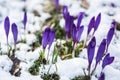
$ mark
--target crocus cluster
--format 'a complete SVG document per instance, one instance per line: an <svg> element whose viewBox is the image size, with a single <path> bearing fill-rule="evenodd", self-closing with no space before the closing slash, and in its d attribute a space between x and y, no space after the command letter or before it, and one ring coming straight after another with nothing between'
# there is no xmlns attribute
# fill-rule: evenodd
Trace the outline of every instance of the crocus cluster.
<svg viewBox="0 0 120 80"><path fill-rule="evenodd" d="M84 26L83 25L81 25L82 20L84 16L84 12L80 12L77 18L77 25L74 24L74 17L70 15L69 11L68 11L68 7L67 6L63 6L63 16L65 21L65 32L66 32L66 40L67 40L72 37L72 40L73 40L73 51L74 51L74 48L76 43L79 43L80 38L83 31L84 29ZM73 57L74 57L74 54L73 54ZM74 53L74 52L73 52Z"/></svg>
<svg viewBox="0 0 120 80"><path fill-rule="evenodd" d="M4 23L4 27L7 40L7 46L8 44L8 38L10 26L10 21L8 15L5 19ZM16 46L18 36L18 32L17 25L14 23L12 23L12 32L14 40L14 45Z"/></svg>
<svg viewBox="0 0 120 80"><path fill-rule="evenodd" d="M112 63L114 61L114 57L112 57L111 58L110 53L107 52L108 48L109 45L111 41L114 34L115 22L112 22L112 26L108 32L107 37L107 39L103 39L102 42L101 42L97 52L97 54L95 58L96 62L95 64L95 68L92 70L95 71L98 64L98 62L99 64L102 59L102 70L108 65ZM89 43L87 48L88 58L88 64L89 62L88 67L88 71L89 73L87 74L92 75L90 73L91 69L90 71L91 67L91 66L94 56L96 43L96 39L94 36ZM104 75L102 72L101 74L102 78Z"/></svg>

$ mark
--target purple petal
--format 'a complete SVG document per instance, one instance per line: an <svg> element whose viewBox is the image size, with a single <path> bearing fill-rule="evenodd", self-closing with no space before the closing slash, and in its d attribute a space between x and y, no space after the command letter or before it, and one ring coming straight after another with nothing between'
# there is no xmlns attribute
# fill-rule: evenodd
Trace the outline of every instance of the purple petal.
<svg viewBox="0 0 120 80"><path fill-rule="evenodd" d="M76 34L77 32L75 24L73 24L71 32L72 38L74 43L75 41L76 43Z"/></svg>
<svg viewBox="0 0 120 80"><path fill-rule="evenodd" d="M66 40L70 38L71 34L71 29L73 24L74 18L73 16L69 16L69 14L65 22L65 26L66 36Z"/></svg>
<svg viewBox="0 0 120 80"><path fill-rule="evenodd" d="M104 57L102 65L102 69L106 68L104 67L108 65L109 65L114 61L114 57L110 57L110 54L109 53Z"/></svg>
<svg viewBox="0 0 120 80"><path fill-rule="evenodd" d="M50 48L55 38L55 32L56 31L52 30L51 31L49 34L49 42L48 40L49 48Z"/></svg>
<svg viewBox="0 0 120 80"><path fill-rule="evenodd" d="M16 44L17 43L18 33L17 25L14 23L12 25L12 32L14 40L14 44Z"/></svg>
<svg viewBox="0 0 120 80"><path fill-rule="evenodd" d="M27 18L27 14L28 13L24 12L24 17L23 21L24 27L24 31L26 28Z"/></svg>
<svg viewBox="0 0 120 80"><path fill-rule="evenodd" d="M96 31L100 23L101 19L101 13L99 13L96 19L94 26L94 33Z"/></svg>
<svg viewBox="0 0 120 80"><path fill-rule="evenodd" d="M76 42L78 43L80 39L82 33L84 29L84 26L80 26L82 27L78 27L76 35Z"/></svg>
<svg viewBox="0 0 120 80"><path fill-rule="evenodd" d="M96 57L96 67L98 63L99 63L103 56L105 52L106 48L106 39L103 39L98 49Z"/></svg>
<svg viewBox="0 0 120 80"><path fill-rule="evenodd" d="M105 80L105 74L103 73L102 72L98 80Z"/></svg>
<svg viewBox="0 0 120 80"><path fill-rule="evenodd" d="M66 16L70 13L68 11L68 7L67 6L63 6L62 12L63 14L63 16L66 20Z"/></svg>
<svg viewBox="0 0 120 80"><path fill-rule="evenodd" d="M54 4L56 9L60 8L59 7L59 0L54 0Z"/></svg>
<svg viewBox="0 0 120 80"><path fill-rule="evenodd" d="M94 26L95 21L95 17L92 17L92 18L89 23L88 28L87 34L89 35L90 32Z"/></svg>
<svg viewBox="0 0 120 80"><path fill-rule="evenodd" d="M91 64L93 59L95 50L96 42L96 38L94 36L88 45L87 50L88 57L88 61L89 65L88 66L88 70L90 71Z"/></svg>
<svg viewBox="0 0 120 80"><path fill-rule="evenodd" d="M66 40L68 40L70 38L71 34L71 29L73 24L74 18L74 17L70 15L68 11L68 7L67 6L63 6L63 7L62 11L65 22L65 28L66 36Z"/></svg>
<svg viewBox="0 0 120 80"><path fill-rule="evenodd" d="M8 15L5 19L4 23L4 27L7 39L7 44L8 42L8 38L10 26L9 16L8 18Z"/></svg>
<svg viewBox="0 0 120 80"><path fill-rule="evenodd" d="M42 43L43 49L45 49L48 43L49 34L51 30L50 27L47 27L43 33L42 38Z"/></svg>
<svg viewBox="0 0 120 80"><path fill-rule="evenodd" d="M112 39L114 34L115 28L116 23L114 22L113 21L110 29L107 35L107 45L108 47Z"/></svg>
<svg viewBox="0 0 120 80"><path fill-rule="evenodd" d="M77 25L78 28L81 24L81 22L83 18L85 13L84 12L80 12L78 16L78 20Z"/></svg>

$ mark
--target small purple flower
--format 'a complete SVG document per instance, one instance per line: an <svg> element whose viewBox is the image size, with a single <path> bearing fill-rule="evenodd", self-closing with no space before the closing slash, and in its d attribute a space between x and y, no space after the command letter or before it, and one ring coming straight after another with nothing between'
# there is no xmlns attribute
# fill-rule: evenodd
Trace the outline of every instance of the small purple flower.
<svg viewBox="0 0 120 80"><path fill-rule="evenodd" d="M88 45L87 50L88 57L88 61L89 65L88 63L88 70L90 74L90 69L91 65L94 55L96 43L96 38L94 36Z"/></svg>
<svg viewBox="0 0 120 80"><path fill-rule="evenodd" d="M93 34L94 34L98 27L100 23L101 19L101 14L100 12L95 20L95 17L92 17L90 21L88 26L88 30L87 34L89 35L89 34L93 27L94 31Z"/></svg>
<svg viewBox="0 0 120 80"><path fill-rule="evenodd" d="M72 38L74 43L78 43L80 39L82 33L84 29L84 26L79 26L78 28L74 25L76 24L73 24L71 32Z"/></svg>
<svg viewBox="0 0 120 80"><path fill-rule="evenodd" d="M105 80L105 74L102 72L98 80Z"/></svg>
<svg viewBox="0 0 120 80"><path fill-rule="evenodd" d="M48 44L50 49L51 46L53 41L54 41L55 35L55 31L50 29L50 27L47 27L43 33L42 40L42 45L44 50Z"/></svg>
<svg viewBox="0 0 120 80"><path fill-rule="evenodd" d="M109 65L114 61L114 57L110 57L110 54L109 53L104 57L102 65L102 69L103 69L108 65Z"/></svg>
<svg viewBox="0 0 120 80"><path fill-rule="evenodd" d="M23 25L24 23L24 30L26 30L26 26L27 20L27 12L24 12Z"/></svg>
<svg viewBox="0 0 120 80"><path fill-rule="evenodd" d="M106 40L107 39L103 39L98 49L96 57L96 61L95 70L98 63L99 63L102 58L104 54L106 49L106 43L107 45Z"/></svg>
<svg viewBox="0 0 120 80"><path fill-rule="evenodd" d="M101 13L99 13L95 21L94 28L94 33L96 31L100 23L101 19Z"/></svg>
<svg viewBox="0 0 120 80"><path fill-rule="evenodd" d="M4 24L5 34L6 32L7 43L8 45L8 38L10 26L10 21L8 15L5 19Z"/></svg>
<svg viewBox="0 0 120 80"><path fill-rule="evenodd" d="M71 34L71 28L73 24L74 18L72 15L71 17L68 11L68 7L67 6L63 6L63 11L62 9L64 19L65 21L65 28L66 36L66 40L68 40L70 38Z"/></svg>
<svg viewBox="0 0 120 80"><path fill-rule="evenodd" d="M50 30L50 28L48 26L43 33L42 40L42 45L44 49L45 49L48 43L47 42L49 36Z"/></svg>
<svg viewBox="0 0 120 80"><path fill-rule="evenodd" d="M12 25L12 32L14 40L14 44L16 45L18 36L18 31L17 26L14 22Z"/></svg>
<svg viewBox="0 0 120 80"><path fill-rule="evenodd" d="M54 4L56 9L60 8L59 7L59 0L54 0Z"/></svg>
<svg viewBox="0 0 120 80"><path fill-rule="evenodd" d="M107 45L108 47L113 37L115 31L115 27L116 23L114 20L111 25L111 27L107 35Z"/></svg>

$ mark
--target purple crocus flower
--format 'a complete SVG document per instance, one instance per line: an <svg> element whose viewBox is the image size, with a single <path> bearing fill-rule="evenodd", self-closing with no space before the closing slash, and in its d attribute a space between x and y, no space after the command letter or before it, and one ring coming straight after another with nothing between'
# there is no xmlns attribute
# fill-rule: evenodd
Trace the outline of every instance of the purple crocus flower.
<svg viewBox="0 0 120 80"><path fill-rule="evenodd" d="M101 20L101 13L99 13L95 21L94 28L94 32L97 30Z"/></svg>
<svg viewBox="0 0 120 80"><path fill-rule="evenodd" d="M106 43L107 45L106 40L107 39L103 39L98 49L96 57L96 61L95 70L98 63L99 63L102 58L104 54L106 49Z"/></svg>
<svg viewBox="0 0 120 80"><path fill-rule="evenodd" d="M16 45L18 36L18 31L17 26L14 22L12 25L12 32L14 40L14 44Z"/></svg>
<svg viewBox="0 0 120 80"><path fill-rule="evenodd" d="M110 54L109 53L104 57L102 65L102 69L103 69L108 65L109 65L114 61L114 57L110 57Z"/></svg>
<svg viewBox="0 0 120 80"><path fill-rule="evenodd" d="M74 43L78 43L80 39L82 33L84 29L84 26L79 26L78 28L74 25L76 24L73 24L71 32L72 38Z"/></svg>
<svg viewBox="0 0 120 80"><path fill-rule="evenodd" d="M67 6L63 6L63 11L62 9L64 19L65 21L65 29L66 35L66 39L67 41L70 37L71 33L71 28L73 24L74 18L72 15L71 17L68 11L68 7Z"/></svg>
<svg viewBox="0 0 120 80"><path fill-rule="evenodd" d="M95 17L92 17L89 23L88 28L87 34L89 35L89 34L93 27L94 31L93 34L94 34L98 27L100 23L101 19L101 14L100 12L95 20Z"/></svg>
<svg viewBox="0 0 120 80"><path fill-rule="evenodd" d="M44 50L48 44L49 46L50 49L50 45L51 46L53 41L55 37L55 31L50 29L50 27L47 27L43 33L42 40L42 45Z"/></svg>
<svg viewBox="0 0 120 80"><path fill-rule="evenodd" d="M48 26L43 33L42 40L42 45L44 49L45 49L48 43L47 42L48 36L49 38L50 28Z"/></svg>
<svg viewBox="0 0 120 80"><path fill-rule="evenodd" d="M73 22L72 24L71 31L72 38L74 43L78 43L80 39L82 33L84 29L84 28L83 24L81 27L81 22L83 18L84 14L84 12L80 12L77 19L77 28L76 26Z"/></svg>
<svg viewBox="0 0 120 80"><path fill-rule="evenodd" d="M105 80L105 74L102 72L98 80Z"/></svg>
<svg viewBox="0 0 120 80"><path fill-rule="evenodd" d="M115 31L115 27L116 23L114 20L111 25L111 27L107 35L107 45L108 47L113 37Z"/></svg>
<svg viewBox="0 0 120 80"><path fill-rule="evenodd" d="M59 0L54 0L54 4L56 9L60 8L59 7Z"/></svg>
<svg viewBox="0 0 120 80"><path fill-rule="evenodd" d="M8 38L10 26L10 21L8 15L5 19L4 23L4 27L6 35L7 41L7 46L8 44Z"/></svg>
<svg viewBox="0 0 120 80"><path fill-rule="evenodd" d="M90 69L91 65L94 55L96 43L96 38L94 36L88 45L87 51L88 57L88 61L89 65L88 63L88 70L90 74Z"/></svg>
<svg viewBox="0 0 120 80"><path fill-rule="evenodd" d="M24 23L24 30L26 30L26 26L27 20L27 12L24 12L23 25Z"/></svg>

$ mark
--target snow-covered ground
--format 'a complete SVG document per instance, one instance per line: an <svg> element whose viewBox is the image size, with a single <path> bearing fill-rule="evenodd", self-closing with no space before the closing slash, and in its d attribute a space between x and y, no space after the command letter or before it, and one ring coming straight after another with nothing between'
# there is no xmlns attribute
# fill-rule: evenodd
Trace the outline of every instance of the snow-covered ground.
<svg viewBox="0 0 120 80"><path fill-rule="evenodd" d="M0 0L0 38L1 36L0 41L3 54L1 55L0 56L0 80L42 80L40 75L34 76L29 73L28 70L31 65L33 65L34 61L38 59L40 54L38 53L42 50L41 46L37 48L33 51L29 51L27 50L31 49L30 44L31 44L37 40L36 36L33 33L38 30L43 31L42 25L45 21L47 18L51 17L50 13L44 12L44 4L49 4L49 0L26 0L24 3L24 0ZM101 22L98 29L95 34L95 35L97 42L97 49L102 39L106 37L107 33L111 26L111 22L114 20L120 23L120 1L118 0L87 0L89 5L88 9L86 9L80 6L82 0L60 0L60 5L67 5L69 10L70 14L76 16L81 12L85 12L88 16L86 17L82 20L82 24L85 25L85 28L81 38L81 40L85 40L86 36L87 27L90 19L94 16L97 16L101 11ZM21 70L21 74L20 77L16 77L10 74L9 71L11 68L13 63L5 53L7 52L6 39L5 33L4 30L4 20L6 16L9 16L11 25L14 21L17 24L19 33L18 37L18 41L19 41L25 38L26 35L26 44L22 43L17 43L17 48L19 48L20 49L15 52L16 57L21 60L20 65ZM87 59L87 50L83 49L78 58L69 59L67 60L63 60L63 61L59 58L57 64L58 70L57 74L58 73L60 77L60 80L69 80L75 77L75 76L84 75L83 68L87 69L88 64ZM105 68L104 70L105 76L105 80L116 80L120 79L120 31L116 30L115 34L109 47L108 51L111 55L115 57L115 59L113 63ZM24 37L24 31L22 22L24 13L23 9L25 6L27 10L28 20L26 28L26 34ZM8 40L10 45L13 47L13 37L11 32L11 28L10 27L10 32ZM55 72L55 68L54 64L51 68L50 73L51 73ZM101 68L99 65L98 68L95 73L99 75ZM64 24L64 20L62 18L60 21L60 24L63 28ZM40 16L35 16L32 11L37 11ZM46 69L42 71L46 72L48 69L50 65L45 65ZM97 79L94 74L91 80L97 80Z"/></svg>

